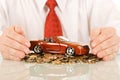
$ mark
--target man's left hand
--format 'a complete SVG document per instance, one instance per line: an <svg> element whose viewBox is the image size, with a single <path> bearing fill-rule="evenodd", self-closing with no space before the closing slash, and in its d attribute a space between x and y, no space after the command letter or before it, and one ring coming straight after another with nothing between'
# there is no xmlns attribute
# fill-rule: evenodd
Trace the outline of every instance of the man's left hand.
<svg viewBox="0 0 120 80"><path fill-rule="evenodd" d="M117 33L116 35L116 30L114 28L110 27L107 27L103 28L97 28L91 31L90 37L91 39L91 46L93 54L97 55L99 58L103 58L104 61L107 61L113 59L116 55L119 49L120 37L118 37Z"/></svg>

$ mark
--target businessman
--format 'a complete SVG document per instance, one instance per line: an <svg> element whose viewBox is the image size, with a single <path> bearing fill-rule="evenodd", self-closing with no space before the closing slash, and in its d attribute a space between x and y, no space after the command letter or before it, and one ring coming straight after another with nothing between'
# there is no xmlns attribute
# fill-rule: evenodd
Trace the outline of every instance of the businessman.
<svg viewBox="0 0 120 80"><path fill-rule="evenodd" d="M62 36L66 37L70 40L76 42L82 42L87 44L90 42L91 47L92 51L93 54L98 56L99 58L103 58L104 62L109 60L114 59L119 49L120 35L120 16L119 12L116 8L112 0L0 0L0 33L1 31L0 40L0 50L1 54L5 59L18 60L18 61L25 57L26 54L29 54L30 50L29 51L30 44L30 40L37 40L42 39L45 37L58 36Z"/></svg>

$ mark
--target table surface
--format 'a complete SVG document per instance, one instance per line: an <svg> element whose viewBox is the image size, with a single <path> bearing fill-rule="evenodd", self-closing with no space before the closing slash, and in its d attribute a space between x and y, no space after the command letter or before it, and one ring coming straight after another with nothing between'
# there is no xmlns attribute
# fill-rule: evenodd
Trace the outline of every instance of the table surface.
<svg viewBox="0 0 120 80"><path fill-rule="evenodd" d="M0 60L0 80L120 80L120 55L118 55L114 60L106 62L101 62L94 64L72 64L60 65L44 64L35 64L31 63L19 62L7 60Z"/></svg>

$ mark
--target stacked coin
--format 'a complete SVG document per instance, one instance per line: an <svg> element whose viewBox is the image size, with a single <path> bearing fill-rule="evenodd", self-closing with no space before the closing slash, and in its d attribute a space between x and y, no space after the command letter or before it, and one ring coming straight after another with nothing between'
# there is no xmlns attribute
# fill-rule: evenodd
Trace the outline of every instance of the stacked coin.
<svg viewBox="0 0 120 80"><path fill-rule="evenodd" d="M27 55L26 56L23 60L26 62L33 63L44 63L59 64L66 64L81 63L87 63L92 64L100 61L103 59L100 59L96 56L92 54L79 55L81 56L78 55L66 57L65 55L57 54L45 53L41 55L39 54L33 53L31 53Z"/></svg>

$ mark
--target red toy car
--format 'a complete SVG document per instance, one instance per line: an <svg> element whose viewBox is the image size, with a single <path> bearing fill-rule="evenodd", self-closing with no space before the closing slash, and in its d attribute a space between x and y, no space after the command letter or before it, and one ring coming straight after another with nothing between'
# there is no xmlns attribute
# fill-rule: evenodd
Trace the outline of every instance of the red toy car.
<svg viewBox="0 0 120 80"><path fill-rule="evenodd" d="M43 40L34 41L30 41L31 45L30 50L34 51L36 53L42 54L44 52L55 53L64 54L70 56L76 55L80 55L89 53L89 49L88 45L80 45L80 44L68 41L65 37L61 36L55 36L57 37L46 38Z"/></svg>

